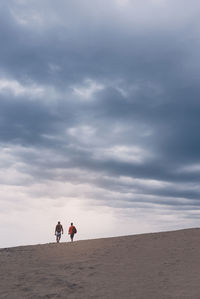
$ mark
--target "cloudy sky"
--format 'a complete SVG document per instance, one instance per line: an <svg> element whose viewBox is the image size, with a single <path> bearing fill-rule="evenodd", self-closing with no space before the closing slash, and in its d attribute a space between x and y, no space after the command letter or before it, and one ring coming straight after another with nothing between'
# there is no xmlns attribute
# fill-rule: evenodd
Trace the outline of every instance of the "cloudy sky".
<svg viewBox="0 0 200 299"><path fill-rule="evenodd" d="M0 166L0 229L1 234L0 247L50 242L54 241L54 228L57 221L61 221L66 232L68 225L72 220L78 227L77 239L104 237L194 227L200 226L200 137L199 133L200 125L200 2L195 0L60 0L1 0L0 5ZM66 233L62 240L66 241L68 237Z"/></svg>

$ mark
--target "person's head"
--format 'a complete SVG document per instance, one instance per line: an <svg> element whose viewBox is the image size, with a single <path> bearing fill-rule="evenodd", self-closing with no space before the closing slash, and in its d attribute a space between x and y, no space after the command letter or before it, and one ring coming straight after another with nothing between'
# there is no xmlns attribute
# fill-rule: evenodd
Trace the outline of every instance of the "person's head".
<svg viewBox="0 0 200 299"><path fill-rule="evenodd" d="M60 221L58 221L58 224L60 224Z"/></svg>
<svg viewBox="0 0 200 299"><path fill-rule="evenodd" d="M71 227L73 224L74 223L71 223Z"/></svg>

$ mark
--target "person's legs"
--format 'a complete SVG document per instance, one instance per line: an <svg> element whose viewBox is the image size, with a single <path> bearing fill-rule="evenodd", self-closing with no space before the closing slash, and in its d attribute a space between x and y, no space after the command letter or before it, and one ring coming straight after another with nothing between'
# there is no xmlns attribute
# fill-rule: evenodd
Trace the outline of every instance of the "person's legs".
<svg viewBox="0 0 200 299"><path fill-rule="evenodd" d="M59 233L56 234L56 239L57 243L59 243L61 236L61 234Z"/></svg>
<svg viewBox="0 0 200 299"><path fill-rule="evenodd" d="M74 234L72 234L70 235L71 239L71 242L73 242L73 240Z"/></svg>

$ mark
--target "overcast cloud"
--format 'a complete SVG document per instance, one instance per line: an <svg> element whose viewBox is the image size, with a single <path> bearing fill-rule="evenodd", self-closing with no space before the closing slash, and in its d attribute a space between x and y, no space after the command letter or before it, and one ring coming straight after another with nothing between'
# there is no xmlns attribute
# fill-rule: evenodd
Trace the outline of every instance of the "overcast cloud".
<svg viewBox="0 0 200 299"><path fill-rule="evenodd" d="M199 1L169 0L97 0L49 1L2 0L0 4L0 125L0 202L1 208L0 229L4 237L0 242L0 247L54 241L53 227L59 219L66 228L72 220L78 225L79 239L130 234L195 226L199 226L200 206L200 137L199 133L200 125L200 5Z"/></svg>

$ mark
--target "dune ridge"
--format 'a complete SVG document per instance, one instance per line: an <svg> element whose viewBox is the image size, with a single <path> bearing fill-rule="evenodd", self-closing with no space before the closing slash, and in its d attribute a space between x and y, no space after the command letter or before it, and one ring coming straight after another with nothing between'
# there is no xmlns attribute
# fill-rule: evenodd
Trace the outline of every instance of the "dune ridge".
<svg viewBox="0 0 200 299"><path fill-rule="evenodd" d="M58 244L54 243L0 249L0 298L7 298L11 299L22 298L111 298L124 299L128 298L143 299L164 299L177 298L200 299L200 228L194 228L175 231L117 237L62 243Z"/></svg>

